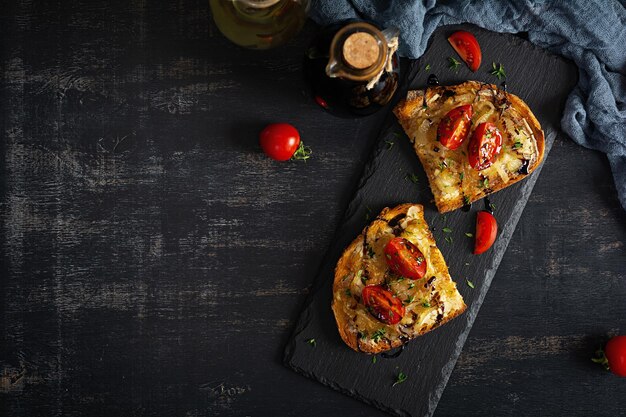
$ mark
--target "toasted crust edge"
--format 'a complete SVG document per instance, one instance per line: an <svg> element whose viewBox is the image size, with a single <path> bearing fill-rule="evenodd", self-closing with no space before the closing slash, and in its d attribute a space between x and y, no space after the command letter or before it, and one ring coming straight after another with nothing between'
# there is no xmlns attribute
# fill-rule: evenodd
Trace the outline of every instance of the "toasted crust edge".
<svg viewBox="0 0 626 417"><path fill-rule="evenodd" d="M540 165L543 160L545 151L545 137L539 121L538 120L524 101L517 96L509 92L505 92L510 102L528 122L537 143L538 155L535 163L528 168L528 174L522 175L506 183L495 185L489 193L481 191L471 202L476 201L507 187L527 177ZM400 101L392 111L405 131L407 132L412 113L415 107L420 106L422 101L425 90L412 90L407 93L406 99ZM427 175L431 191L435 197L435 205L440 213L446 213L463 207L462 201L458 202L454 201L441 201L435 193L432 183L432 178L430 170L426 169L427 164L418 153L418 157ZM426 88L427 94L435 91L441 88L458 90L462 88L475 88L479 89L487 87L499 91L503 91L494 84L483 83L476 81L467 81L460 84L449 86L437 86Z"/></svg>
<svg viewBox="0 0 626 417"><path fill-rule="evenodd" d="M363 234L369 225L369 223L343 252L336 266L332 289L333 295L331 306L340 336L349 347L358 352L374 354L386 351L400 346L407 343L397 339L389 343L388 339L382 339L377 343L360 344L356 333L350 331L349 324L350 318L344 313L342 309L335 306L335 298L334 296L340 285L341 278L350 270L349 265L349 257L359 243L362 243L364 239ZM386 207L380 213L372 222L380 218L392 218L402 213L406 213L411 206L421 206L423 216L423 207L421 204L409 203L404 203L392 208ZM416 334L413 338L420 336L443 325L463 313L468 308L463 299L463 307L451 313L435 325L430 325L423 331ZM447 265L444 258L444 263L447 270Z"/></svg>

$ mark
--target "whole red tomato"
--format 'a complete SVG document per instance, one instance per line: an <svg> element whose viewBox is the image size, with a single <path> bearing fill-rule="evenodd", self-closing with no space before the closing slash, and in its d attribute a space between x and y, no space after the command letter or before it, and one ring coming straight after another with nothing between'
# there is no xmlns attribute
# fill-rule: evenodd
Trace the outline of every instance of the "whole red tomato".
<svg viewBox="0 0 626 417"><path fill-rule="evenodd" d="M275 160L280 161L289 160L294 154L300 145L300 135L296 128L290 124L286 123L277 123L266 126L260 133L260 145L266 155Z"/></svg>
<svg viewBox="0 0 626 417"><path fill-rule="evenodd" d="M626 377L626 336L622 335L623 336L616 336L610 339L607 343L604 350L606 358L608 362L609 369L615 374L622 377Z"/></svg>

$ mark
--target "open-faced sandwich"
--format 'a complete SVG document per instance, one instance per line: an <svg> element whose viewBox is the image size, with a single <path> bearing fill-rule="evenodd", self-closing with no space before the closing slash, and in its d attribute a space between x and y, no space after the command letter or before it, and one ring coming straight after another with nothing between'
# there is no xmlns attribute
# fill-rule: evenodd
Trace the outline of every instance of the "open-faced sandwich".
<svg viewBox="0 0 626 417"><path fill-rule="evenodd" d="M540 165L544 152L544 135L539 122L525 103L518 97L494 85L469 81L455 86L433 86L423 90L410 91L405 99L396 106L394 113L411 141L428 177L438 211L444 213L461 207L523 179Z"/></svg>
<svg viewBox="0 0 626 417"><path fill-rule="evenodd" d="M345 343L353 349L361 352L376 353L399 347L411 339L437 328L463 312L467 308L449 273L445 261L424 218L423 206L416 204L403 204L391 209L385 208L378 216L346 249L339 260L335 271L332 307L340 334Z"/></svg>

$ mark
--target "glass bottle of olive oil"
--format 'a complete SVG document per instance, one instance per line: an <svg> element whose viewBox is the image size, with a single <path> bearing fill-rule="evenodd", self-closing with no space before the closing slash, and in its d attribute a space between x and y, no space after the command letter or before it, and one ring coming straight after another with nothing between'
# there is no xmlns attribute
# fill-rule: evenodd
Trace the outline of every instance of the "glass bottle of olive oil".
<svg viewBox="0 0 626 417"><path fill-rule="evenodd" d="M214 20L220 31L231 41L241 46L254 49L269 49L284 43L298 33L302 28L305 22L311 0L209 0Z"/></svg>

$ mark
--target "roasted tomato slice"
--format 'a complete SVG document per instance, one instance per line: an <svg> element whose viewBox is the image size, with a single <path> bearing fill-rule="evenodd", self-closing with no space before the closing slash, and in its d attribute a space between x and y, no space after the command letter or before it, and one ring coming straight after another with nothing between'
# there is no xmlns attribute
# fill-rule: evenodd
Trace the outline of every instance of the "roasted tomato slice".
<svg viewBox="0 0 626 417"><path fill-rule="evenodd" d="M437 129L437 140L445 147L451 150L457 149L467 137L471 123L471 118L473 114L472 106L468 104L468 105L459 106L449 111L441 120Z"/></svg>
<svg viewBox="0 0 626 417"><path fill-rule="evenodd" d="M488 250L493 244L496 238L498 226L495 217L487 211L481 211L477 213L474 254L481 254Z"/></svg>
<svg viewBox="0 0 626 417"><path fill-rule="evenodd" d="M404 238L396 237L389 241L384 250L387 263L393 272L400 275L414 280L423 278L426 273L427 267L427 262L421 251L412 243Z"/></svg>
<svg viewBox="0 0 626 417"><path fill-rule="evenodd" d="M490 167L500 152L502 147L502 136L500 132L494 124L489 122L485 122L478 125L471 136L468 148L468 159L471 166L477 170L482 170Z"/></svg>
<svg viewBox="0 0 626 417"><path fill-rule="evenodd" d="M480 66L482 58L481 50L479 44L474 35L466 31L457 31L448 38L449 42L458 54L473 72L477 71Z"/></svg>
<svg viewBox="0 0 626 417"><path fill-rule="evenodd" d="M384 288L380 285L370 285L364 287L362 291L362 301L369 313L380 321L384 323L392 325L397 323L401 320L405 313L405 309L400 299L396 297L389 291Z"/></svg>

